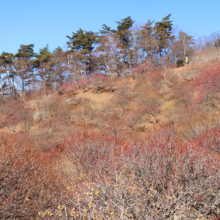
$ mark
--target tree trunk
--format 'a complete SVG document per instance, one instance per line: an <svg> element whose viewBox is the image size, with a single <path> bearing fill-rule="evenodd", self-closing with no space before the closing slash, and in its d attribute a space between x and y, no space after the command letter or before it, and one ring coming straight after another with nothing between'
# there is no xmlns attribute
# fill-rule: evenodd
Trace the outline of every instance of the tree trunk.
<svg viewBox="0 0 220 220"><path fill-rule="evenodd" d="M124 57L124 53L121 53L122 65L123 70L123 74L126 78L127 75L125 66Z"/></svg>
<svg viewBox="0 0 220 220"><path fill-rule="evenodd" d="M84 54L84 77L86 78L87 75L86 70L86 56Z"/></svg>
<svg viewBox="0 0 220 220"><path fill-rule="evenodd" d="M174 52L174 63L176 67L176 52Z"/></svg>
<svg viewBox="0 0 220 220"><path fill-rule="evenodd" d="M3 88L1 75L0 73L0 77L1 89L1 101L3 101Z"/></svg>
<svg viewBox="0 0 220 220"><path fill-rule="evenodd" d="M91 54L90 53L90 58L89 62L92 62L90 63L91 71L91 75L93 76L94 75L94 71L93 62Z"/></svg>
<svg viewBox="0 0 220 220"><path fill-rule="evenodd" d="M8 82L9 90L9 95L11 98L11 85L9 75L7 69L5 68L6 73Z"/></svg>
<svg viewBox="0 0 220 220"><path fill-rule="evenodd" d="M67 63L68 73L70 77L70 58L68 53L67 56Z"/></svg>
<svg viewBox="0 0 220 220"><path fill-rule="evenodd" d="M43 81L43 95L46 95L46 91L45 82L45 77L44 73L42 77Z"/></svg>
<svg viewBox="0 0 220 220"><path fill-rule="evenodd" d="M22 93L24 93L24 89L25 85L24 80L24 74L23 72L22 79Z"/></svg>
<svg viewBox="0 0 220 220"><path fill-rule="evenodd" d="M75 77L75 81L76 81L78 77L77 70L77 61L75 61L74 64L74 69Z"/></svg>
<svg viewBox="0 0 220 220"><path fill-rule="evenodd" d="M110 55L110 51L109 49L107 54L108 58L108 62L106 66L108 66L109 72L111 79L112 81L113 72L112 74L111 67L111 60Z"/></svg>
<svg viewBox="0 0 220 220"><path fill-rule="evenodd" d="M159 53L160 63L161 69L163 67L162 60L161 50L159 48Z"/></svg>
<svg viewBox="0 0 220 220"><path fill-rule="evenodd" d="M14 75L13 78L13 90L14 96L16 99L16 93L15 84Z"/></svg>
<svg viewBox="0 0 220 220"><path fill-rule="evenodd" d="M30 92L30 87L29 78L28 69L29 71L28 65L27 63L26 76L27 74L28 84L28 92Z"/></svg>
<svg viewBox="0 0 220 220"><path fill-rule="evenodd" d="M121 68L120 57L120 53L119 51L119 55L117 59L118 61L117 66L116 70L117 68L117 73L119 77L121 74Z"/></svg>
<svg viewBox="0 0 220 220"><path fill-rule="evenodd" d="M130 76L132 72L132 65L131 56L129 48L128 47L128 52L129 62L129 66Z"/></svg>

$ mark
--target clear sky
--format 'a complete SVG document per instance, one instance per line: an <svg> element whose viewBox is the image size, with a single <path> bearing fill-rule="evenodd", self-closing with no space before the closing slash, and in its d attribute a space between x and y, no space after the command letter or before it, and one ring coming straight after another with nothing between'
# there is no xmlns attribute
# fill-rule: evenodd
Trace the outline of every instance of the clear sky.
<svg viewBox="0 0 220 220"><path fill-rule="evenodd" d="M125 17L129 16L138 23L145 24L149 18L151 20L159 21L168 14L172 14L171 18L175 27L177 24L182 30L192 35L196 34L196 36L209 35L214 32L220 30L220 0L185 0L181 1L175 0L82 0L84 1L76 0L0 0L0 54L2 51L16 53L21 44L35 44L35 52L39 52L39 49L49 44L50 51L59 46L65 48L67 39L66 35L71 35L80 28L89 31L99 31L103 23L115 29L117 24L113 21L119 21Z"/></svg>

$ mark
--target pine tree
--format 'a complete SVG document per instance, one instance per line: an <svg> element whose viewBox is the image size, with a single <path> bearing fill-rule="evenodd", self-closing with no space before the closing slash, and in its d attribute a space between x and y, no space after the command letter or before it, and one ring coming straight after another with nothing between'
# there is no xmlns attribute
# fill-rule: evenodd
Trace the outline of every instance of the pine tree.
<svg viewBox="0 0 220 220"><path fill-rule="evenodd" d="M156 49L158 45L156 41L155 43L155 31L153 26L154 21L147 20L149 21L143 26L141 31L140 32L140 44L143 51L147 56L147 60L150 61L154 60L153 59L153 54L155 51L155 47Z"/></svg>
<svg viewBox="0 0 220 220"><path fill-rule="evenodd" d="M10 78L13 78L13 74L11 72L12 68L11 66L13 62L14 56L14 54L5 52L3 52L0 56L0 66L4 68L5 69L0 72L3 73L6 75L7 82L8 80L8 87L10 97L11 95L11 89L14 88L14 82L13 84L13 88L10 81ZM1 92L3 97L3 92L2 79L0 74L1 88Z"/></svg>
<svg viewBox="0 0 220 220"><path fill-rule="evenodd" d="M155 25L156 35L156 39L159 40L160 43L159 48L159 53L161 57L161 55L162 49L165 55L167 66L168 64L168 60L169 60L167 52L168 42L169 40L174 38L174 36L172 34L172 21L170 19L171 14L170 14L163 18L161 22L157 22ZM162 66L162 63L161 64Z"/></svg>
<svg viewBox="0 0 220 220"><path fill-rule="evenodd" d="M74 52L76 51L81 53L83 57L84 73L84 77L88 76L87 75L87 62L88 58L87 58L91 53L94 48L94 45L98 43L99 39L98 34L91 31L84 31L81 29L79 29L75 34L73 31L72 37L68 36L67 37L71 41L67 42L67 44L70 49L70 52Z"/></svg>
<svg viewBox="0 0 220 220"><path fill-rule="evenodd" d="M110 27L103 23L102 28L100 31L100 43L98 48L96 50L102 52L98 58L99 66L100 71L108 72L108 73L111 77L112 78L114 74L117 70L116 66L117 62L116 53L116 49L115 45L117 45L117 41L116 38L113 37L113 31Z"/></svg>
<svg viewBox="0 0 220 220"><path fill-rule="evenodd" d="M111 28L105 24L104 25L103 23L102 28L100 31L101 35L107 36L105 35L111 35L111 34L113 30L111 30Z"/></svg>
<svg viewBox="0 0 220 220"><path fill-rule="evenodd" d="M21 77L22 79L22 90L24 93L25 87L25 79L27 79L28 90L30 93L30 84L31 82L30 77L32 74L34 72L32 71L31 70L33 70L33 60L32 58L36 57L36 53L34 53L33 47L34 49L34 44L30 44L28 45L20 45L20 49L19 49L17 54L15 55L19 60L23 61L24 67L24 72L23 72ZM30 76L30 70L31 71L31 74Z"/></svg>
<svg viewBox="0 0 220 220"><path fill-rule="evenodd" d="M48 45L42 49L41 48L38 57L37 55L38 67L40 70L38 75L42 78L42 82L43 92L44 96L46 93L46 88L47 86L51 86L52 82L51 71L51 64L50 60L52 56L52 54L50 53ZM47 84L46 86L46 82L47 80Z"/></svg>
<svg viewBox="0 0 220 220"><path fill-rule="evenodd" d="M119 58L119 60L121 55L122 68L123 68L124 75L126 75L125 58L125 53L127 48L127 51L129 63L130 73L131 71L131 58L130 43L130 39L131 33L130 28L133 26L134 22L131 18L132 17L128 16L120 21L116 22L118 24L117 29L118 30L113 30L113 33L115 33L115 37L119 39L120 44L119 47L120 47Z"/></svg>
<svg viewBox="0 0 220 220"><path fill-rule="evenodd" d="M56 90L61 86L63 81L64 81L64 77L63 73L65 72L66 68L65 64L66 62L66 55L67 55L63 50L62 48L58 46L58 47L54 49L52 56L50 59L52 63L52 67L53 73L55 84L55 88Z"/></svg>
<svg viewBox="0 0 220 220"><path fill-rule="evenodd" d="M64 52L62 48L59 46L58 47L54 49L53 54L62 54Z"/></svg>

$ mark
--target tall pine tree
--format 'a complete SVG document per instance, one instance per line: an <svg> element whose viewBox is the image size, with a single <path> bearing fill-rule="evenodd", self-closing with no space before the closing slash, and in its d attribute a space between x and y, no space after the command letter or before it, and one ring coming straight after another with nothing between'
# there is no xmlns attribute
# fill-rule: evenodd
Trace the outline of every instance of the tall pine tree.
<svg viewBox="0 0 220 220"><path fill-rule="evenodd" d="M160 47L160 51L159 52L161 57L161 53L163 49L164 55L165 53L166 64L169 65L169 59L167 51L168 43L169 39L173 39L175 37L173 36L172 35L172 21L170 20L171 14L168 15L161 20L163 21L158 22L155 24L156 36L157 40L159 40L160 44L159 49Z"/></svg>
<svg viewBox="0 0 220 220"><path fill-rule="evenodd" d="M33 58L36 57L36 53L34 53L34 44L30 44L28 45L20 45L20 49L19 49L17 54L16 55L16 56L19 60L23 62L24 68L23 66L24 70L22 74L21 72L22 84L22 90L24 93L25 87L25 80L27 80L28 90L29 91L30 91L31 77L31 76L33 73Z"/></svg>
<svg viewBox="0 0 220 220"><path fill-rule="evenodd" d="M97 44L99 39L98 34L91 31L84 31L81 29L80 29L75 33L73 32L72 36L67 36L67 38L71 41L67 42L68 47L70 48L70 52L74 52L76 51L81 53L83 57L84 75L85 78L87 75L87 67L88 57L91 53L94 48L94 45Z"/></svg>
<svg viewBox="0 0 220 220"><path fill-rule="evenodd" d="M50 53L48 45L42 49L40 49L40 52L38 56L37 55L38 67L39 69L38 74L42 79L43 94L45 95L46 93L46 88L47 86L51 86L52 84L51 70L51 64L50 59L52 56L52 54ZM47 85L46 83L47 81Z"/></svg>
<svg viewBox="0 0 220 220"><path fill-rule="evenodd" d="M13 81L13 85L11 85L10 78L13 78L14 76L11 70L12 70L12 65L14 57L14 54L5 52L3 52L0 56L0 66L4 68L2 71L2 73L4 73L8 82L8 85L7 85L9 92L10 97L12 94L11 90L12 90L13 87L14 89L14 79ZM0 74L1 86L1 92L3 95L3 91L2 80L1 75Z"/></svg>
<svg viewBox="0 0 220 220"><path fill-rule="evenodd" d="M122 64L123 72L125 76L126 74L125 59L126 54L126 50L127 50L128 60L130 72L131 72L131 58L130 43L130 39L131 33L130 28L133 26L134 22L131 18L132 17L128 16L120 21L116 22L118 24L117 29L112 31L115 33L115 37L119 39L120 44L119 47L120 47L119 58L121 60Z"/></svg>

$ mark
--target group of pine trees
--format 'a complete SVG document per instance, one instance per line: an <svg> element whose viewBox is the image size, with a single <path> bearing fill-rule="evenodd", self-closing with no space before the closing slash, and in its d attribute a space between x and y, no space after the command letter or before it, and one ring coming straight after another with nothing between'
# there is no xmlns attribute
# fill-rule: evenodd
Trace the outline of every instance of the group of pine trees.
<svg viewBox="0 0 220 220"><path fill-rule="evenodd" d="M139 66L145 63L149 63L156 68L162 68L175 65L184 60L185 53L192 54L193 50L192 46L194 41L192 37L182 31L178 33L174 34L172 21L170 19L170 14L158 22L148 21L144 26L135 26L134 22L130 16L123 19L117 22L117 28L113 29L104 23L99 33L80 29L72 34L72 36L67 36L68 40L67 44L68 50L64 51L61 47L57 47L52 53L47 46L40 50L38 54L34 52L34 44L25 45L21 45L16 54L4 52L0 55L0 97L2 100L5 96L14 97L23 93L29 93L33 91L40 91L44 94L51 89L58 89L65 81L73 82L83 78L86 78L94 74L101 73L113 77L130 75Z"/></svg>

